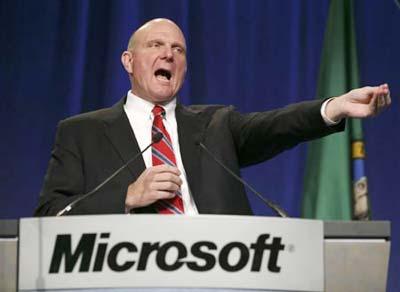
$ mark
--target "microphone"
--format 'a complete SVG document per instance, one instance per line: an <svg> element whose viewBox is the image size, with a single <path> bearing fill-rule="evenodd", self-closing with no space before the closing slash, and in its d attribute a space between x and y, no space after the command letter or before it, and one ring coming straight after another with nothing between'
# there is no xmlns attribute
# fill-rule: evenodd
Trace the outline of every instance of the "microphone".
<svg viewBox="0 0 400 292"><path fill-rule="evenodd" d="M208 149L203 143L198 141L196 144L206 151L207 154L225 170L232 176L237 180L240 182L249 189L260 199L278 215L283 218L287 218L289 217L287 213L280 207L276 204L269 200L264 197L245 181L237 175L223 163L210 151Z"/></svg>
<svg viewBox="0 0 400 292"><path fill-rule="evenodd" d="M59 211L56 215L56 217L62 216L66 214L71 211L73 207L77 205L78 203L94 194L111 180L123 170L131 163L137 159L140 156L149 148L154 144L158 143L163 137L163 134L160 132L156 132L152 137L152 141L145 149L138 153L130 159L123 165L92 190L76 199L65 207L65 208Z"/></svg>

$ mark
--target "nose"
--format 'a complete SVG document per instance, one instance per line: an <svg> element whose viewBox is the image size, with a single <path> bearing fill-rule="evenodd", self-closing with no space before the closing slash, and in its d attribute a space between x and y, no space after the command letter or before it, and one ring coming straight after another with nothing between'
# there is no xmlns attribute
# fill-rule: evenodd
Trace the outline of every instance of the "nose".
<svg viewBox="0 0 400 292"><path fill-rule="evenodd" d="M165 46L162 57L162 59L164 59L170 62L174 61L173 60L173 55L172 48L168 46Z"/></svg>

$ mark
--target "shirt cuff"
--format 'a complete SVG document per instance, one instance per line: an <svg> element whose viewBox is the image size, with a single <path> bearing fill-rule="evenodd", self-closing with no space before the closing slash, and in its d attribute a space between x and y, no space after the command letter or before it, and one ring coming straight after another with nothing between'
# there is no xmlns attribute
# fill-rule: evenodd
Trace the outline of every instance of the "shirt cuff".
<svg viewBox="0 0 400 292"><path fill-rule="evenodd" d="M324 121L327 126L331 126L339 124L341 121L342 120L334 121L333 121L327 117L326 112L326 107L328 103L334 99L333 97L328 99L322 104L320 112L322 117Z"/></svg>

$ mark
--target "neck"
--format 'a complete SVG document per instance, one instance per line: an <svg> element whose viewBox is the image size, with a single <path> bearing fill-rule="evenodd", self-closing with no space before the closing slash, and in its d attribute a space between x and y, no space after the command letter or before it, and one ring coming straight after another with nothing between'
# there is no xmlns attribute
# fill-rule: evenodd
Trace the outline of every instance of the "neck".
<svg viewBox="0 0 400 292"><path fill-rule="evenodd" d="M164 106L168 104L176 98L175 96L169 97L165 100L157 100L157 98L148 97L138 92L137 92L133 89L131 89L132 94L133 94L139 98L140 98L149 102L155 105L159 105Z"/></svg>

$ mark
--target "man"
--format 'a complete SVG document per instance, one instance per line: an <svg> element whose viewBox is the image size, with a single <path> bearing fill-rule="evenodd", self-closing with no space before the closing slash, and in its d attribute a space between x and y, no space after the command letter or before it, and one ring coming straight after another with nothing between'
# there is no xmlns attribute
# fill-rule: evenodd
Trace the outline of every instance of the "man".
<svg viewBox="0 0 400 292"><path fill-rule="evenodd" d="M154 145L125 170L90 197L80 202L68 214L141 213L145 212L166 213L183 213L191 215L201 213L224 214L252 214L242 185L226 173L198 144L202 143L235 173L240 174L240 167L262 162L301 142L343 130L345 117L366 117L375 115L391 103L388 86L364 87L325 101L315 101L300 103L275 111L242 115L231 107L217 106L199 106L185 107L177 103L176 96L183 83L187 67L185 39L181 30L175 23L166 19L154 19L141 27L131 37L127 50L121 56L122 63L129 76L132 86L127 96L113 107L76 116L60 122L55 143L36 215L54 215L70 203L93 189L123 164L150 144L155 133L162 132L162 140Z"/></svg>

